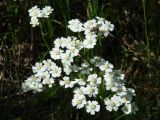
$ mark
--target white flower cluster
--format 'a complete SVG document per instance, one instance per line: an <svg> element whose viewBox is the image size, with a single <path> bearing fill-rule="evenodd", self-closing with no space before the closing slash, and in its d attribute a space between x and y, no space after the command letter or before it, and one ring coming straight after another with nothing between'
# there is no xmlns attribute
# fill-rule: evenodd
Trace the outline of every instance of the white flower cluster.
<svg viewBox="0 0 160 120"><path fill-rule="evenodd" d="M24 81L26 82L22 83L22 88L24 91L25 92L32 90L35 92L40 92L44 89L44 85L48 85L51 88L54 83L56 78L60 77L61 76L62 68L57 66L51 59L46 59L48 60L45 60L41 63L36 62L35 66L32 67L32 72L33 70L34 75L33 75L26 80Z"/></svg>
<svg viewBox="0 0 160 120"><path fill-rule="evenodd" d="M50 6L46 6L41 10L39 10L41 9L36 6L32 7L32 8L28 10L29 14L29 15L31 18L30 25L31 23L32 27L34 27L38 25L39 25L39 21L38 18L48 18L50 14L51 14L53 10Z"/></svg>
<svg viewBox="0 0 160 120"><path fill-rule="evenodd" d="M55 39L54 44L54 48L50 51L50 55L51 59L44 60L42 63L36 63L32 68L34 74L30 77L22 84L22 88L24 92L30 91L31 90L35 92L40 92L44 90L47 86L51 87L58 82L61 87L73 89L73 94L72 105L78 109L85 109L87 113L94 115L95 113L100 111L100 107L99 100L103 102L106 107L106 110L111 111L116 111L120 108L125 114L129 114L134 113L138 110L134 102L132 102L135 95L135 91L130 88L126 88L125 85L124 74L121 74L120 71L114 70L114 66L112 64L100 57L93 57L89 59L81 58L82 54L86 54L82 50L86 49L91 49L95 47L98 36L104 36L104 37L108 36L109 32L113 30L114 26L108 21L103 18L95 17L97 18L88 21L84 23L82 23L77 19L69 21L68 27L74 32L80 32L84 31L84 38L80 37L81 38L70 36L66 38L63 37Z"/></svg>
<svg viewBox="0 0 160 120"><path fill-rule="evenodd" d="M99 57L95 57L91 59L90 58L90 63L85 63L83 64L88 64L88 69L90 69L92 65L93 66L92 70L85 75L81 72L83 70L84 66L80 66L78 73L81 73L79 78L78 79L70 80L70 82L74 83L74 87L72 83L71 89L73 86L74 88L74 96L72 100L72 105L76 107L77 109L86 108L86 111L92 115L93 115L100 110L100 106L96 100L96 98L105 98L101 100L103 100L105 105L106 105L106 110L110 111L118 111L119 107L125 114L129 114L134 113L137 111L137 107L136 107L134 102L132 102L133 98L134 95L135 97L135 92L134 90L130 88L126 88L125 85L124 74L121 74L120 72L113 69L113 65L103 59ZM97 70L95 74L95 69ZM108 94L106 93L111 93L113 94ZM91 102L91 99L95 99L93 100ZM96 69L98 68L99 70Z"/></svg>
<svg viewBox="0 0 160 120"><path fill-rule="evenodd" d="M94 19L86 21L88 22L83 23L79 22L81 21L77 19L73 19L69 21L69 23L68 27L71 31L76 32L80 32L84 31L85 37L83 43L84 47L87 48L94 48L94 47L96 44L97 40L97 36L98 36L102 35L106 37L110 34L108 33L114 30L114 25L110 22L104 19L104 18L97 17Z"/></svg>

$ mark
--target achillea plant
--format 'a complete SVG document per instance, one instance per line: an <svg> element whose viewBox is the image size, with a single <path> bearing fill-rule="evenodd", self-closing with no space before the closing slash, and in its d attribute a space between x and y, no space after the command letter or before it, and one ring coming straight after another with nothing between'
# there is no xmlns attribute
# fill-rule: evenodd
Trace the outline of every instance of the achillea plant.
<svg viewBox="0 0 160 120"><path fill-rule="evenodd" d="M50 14L51 14L53 10L50 6L46 6L41 10L39 10L41 9L36 6L35 6L33 7L32 8L28 10L29 14L29 15L31 18L30 25L31 23L32 27L34 27L38 25L39 25L39 18L48 18Z"/></svg>
<svg viewBox="0 0 160 120"><path fill-rule="evenodd" d="M32 68L33 74L22 84L22 88L24 92L30 91L37 92L41 92L49 87L54 87L54 85L62 86L66 89L72 89L73 93L72 105L77 109L85 109L87 113L93 115L101 109L99 102L102 101L106 107L106 110L110 111L117 111L120 109L126 114L131 114L136 112L137 108L135 104L132 100L135 95L135 90L131 88L126 88L125 83L125 75L119 71L114 69L113 65L101 57L95 52L96 46L99 46L98 41L103 40L103 38L109 36L110 32L114 30L114 25L109 22L103 18L97 17L95 19L89 20L84 23L77 19L73 19L68 22L69 23L68 28L73 32L77 33L77 36L60 37L54 40L54 48L50 52L50 59L45 60L40 63L38 61ZM41 11L36 6L29 10L31 18L31 22L32 26L34 27L40 23L37 22L39 17L48 17L53 10L51 7L46 7ZM32 19L38 19L33 22Z"/></svg>

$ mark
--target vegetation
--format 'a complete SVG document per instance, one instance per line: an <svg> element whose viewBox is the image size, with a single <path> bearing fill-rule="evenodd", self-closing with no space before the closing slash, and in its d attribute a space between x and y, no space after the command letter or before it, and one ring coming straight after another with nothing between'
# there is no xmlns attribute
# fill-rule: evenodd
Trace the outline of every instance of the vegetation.
<svg viewBox="0 0 160 120"><path fill-rule="evenodd" d="M82 0L36 0L38 1L31 0L3 0L0 4L1 11L0 12L1 17L0 18L0 119L5 120L70 120L112 120L110 119L119 120L119 119L126 120L159 120L160 110L160 32L160 21L159 23L160 15L160 1L156 0L137 0L133 1L117 0ZM135 89L137 95L134 101L135 101L139 109L136 115L124 115L120 112L117 113L102 111L94 116L91 116L82 110L77 110L72 107L71 102L70 91L66 91L65 89L58 90L58 88L54 87L46 90L41 93L33 94L31 91L25 94L22 92L21 85L28 76L32 73L31 68L37 61L41 61L49 57L49 52L47 52L53 48L54 39L60 36L66 37L70 35L70 30L66 27L69 20L77 18L81 19L83 21L94 18L96 16L103 17L110 21L115 25L115 29L102 45L102 56L111 62L116 68L121 70L126 76L127 82L127 86ZM34 28L29 24L30 20L27 10L36 5L41 8L49 4L54 10L50 17L41 21L42 25Z"/></svg>

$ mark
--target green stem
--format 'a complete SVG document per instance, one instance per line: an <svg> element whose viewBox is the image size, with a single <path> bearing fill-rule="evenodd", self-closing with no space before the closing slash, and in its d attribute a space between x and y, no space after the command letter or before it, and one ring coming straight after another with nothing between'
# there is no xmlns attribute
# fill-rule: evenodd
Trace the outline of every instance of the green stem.
<svg viewBox="0 0 160 120"><path fill-rule="evenodd" d="M98 51L99 55L101 55L102 57L103 53L102 42L102 38L101 37L96 39L99 41L99 50L101 51Z"/></svg>
<svg viewBox="0 0 160 120"><path fill-rule="evenodd" d="M43 41L44 41L45 45L48 50L49 53L50 50L49 45L48 45L46 40L45 40L43 31L42 26L40 23L40 28Z"/></svg>
<svg viewBox="0 0 160 120"><path fill-rule="evenodd" d="M125 116L127 115L125 114L124 114L119 117L115 119L118 120L119 120Z"/></svg>
<svg viewBox="0 0 160 120"><path fill-rule="evenodd" d="M88 3L87 8L87 17L90 19L96 16L97 14L98 4L98 0L87 0L87 5Z"/></svg>
<svg viewBox="0 0 160 120"><path fill-rule="evenodd" d="M144 17L145 31L145 35L147 43L147 52L148 64L150 63L150 46L148 36L147 24L146 11L146 5L145 0L142 0L143 8L144 13Z"/></svg>
<svg viewBox="0 0 160 120"><path fill-rule="evenodd" d="M50 19L48 17L47 22L49 30L48 33L49 31L49 35L51 42L51 44L53 44L53 40L52 42L54 34L53 33L53 27Z"/></svg>
<svg viewBox="0 0 160 120"><path fill-rule="evenodd" d="M81 41L85 40L84 39L80 32L78 32L78 37L80 40Z"/></svg>
<svg viewBox="0 0 160 120"><path fill-rule="evenodd" d="M53 22L59 25L60 25L60 26L65 28L65 25L64 25L60 22L56 20L50 20Z"/></svg>

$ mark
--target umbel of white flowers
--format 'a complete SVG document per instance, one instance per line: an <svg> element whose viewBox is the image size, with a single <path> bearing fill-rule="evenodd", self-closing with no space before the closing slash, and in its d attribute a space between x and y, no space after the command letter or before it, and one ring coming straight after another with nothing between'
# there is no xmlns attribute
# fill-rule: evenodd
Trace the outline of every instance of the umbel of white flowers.
<svg viewBox="0 0 160 120"><path fill-rule="evenodd" d="M38 25L39 25L39 21L38 18L48 18L50 14L51 14L53 10L50 6L46 6L41 10L39 10L41 9L36 6L32 7L32 8L28 10L29 14L29 15L31 18L30 25L31 23L32 27L34 27Z"/></svg>
<svg viewBox="0 0 160 120"><path fill-rule="evenodd" d="M50 87L54 87L54 85L58 83L66 89L73 89L73 95L72 104L74 108L81 109L85 109L87 113L93 115L97 112L99 112L101 107L98 101L99 100L103 101L104 105L106 106L106 110L110 111L117 111L120 109L126 114L130 114L134 113L138 110L134 102L132 102L135 95L135 90L131 88L126 88L124 78L126 77L119 71L114 69L114 67L112 64L100 57L94 56L89 59L90 60L81 57L84 53L83 49L94 49L97 43L97 37L102 36L107 37L112 30L114 29L114 25L109 22L103 18L97 17L95 19L89 20L83 24L80 20L76 19L70 20L68 27L71 31L80 33L84 33L84 37L78 38L74 36L69 36L66 38L62 37L55 39L54 44L54 48L50 51L50 55L51 59L43 60L42 62L38 62L32 67L33 75L28 78L22 84L22 88L24 92L31 91L36 92L40 92ZM78 59L78 63L76 62Z"/></svg>

